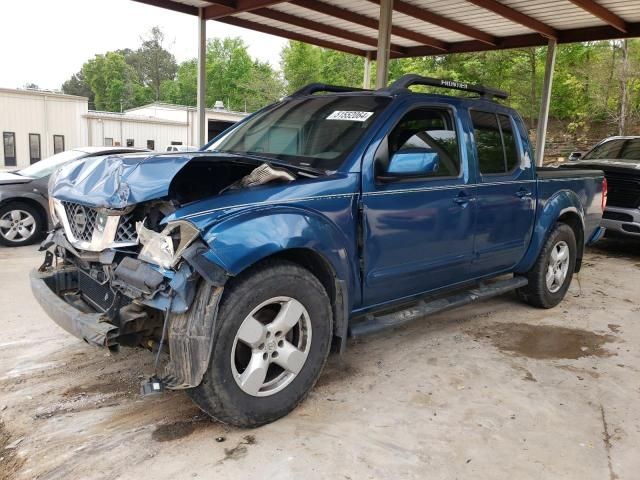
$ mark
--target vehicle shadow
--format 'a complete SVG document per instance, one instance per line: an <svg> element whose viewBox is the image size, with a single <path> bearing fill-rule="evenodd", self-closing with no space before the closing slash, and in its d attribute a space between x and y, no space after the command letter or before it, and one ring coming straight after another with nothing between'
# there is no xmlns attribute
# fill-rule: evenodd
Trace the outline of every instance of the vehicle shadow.
<svg viewBox="0 0 640 480"><path fill-rule="evenodd" d="M605 255L609 257L626 258L637 261L640 260L640 239L621 237L606 237L588 248L588 252Z"/></svg>

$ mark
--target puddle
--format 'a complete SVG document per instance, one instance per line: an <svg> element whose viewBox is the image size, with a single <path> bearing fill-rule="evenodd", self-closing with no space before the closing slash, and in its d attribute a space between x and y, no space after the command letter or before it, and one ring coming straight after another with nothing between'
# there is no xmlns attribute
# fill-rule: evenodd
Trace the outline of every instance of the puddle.
<svg viewBox="0 0 640 480"><path fill-rule="evenodd" d="M152 439L158 442L164 442L171 441L186 437L192 434L196 430L196 426L194 422L175 422L175 423L158 426L152 434Z"/></svg>
<svg viewBox="0 0 640 480"><path fill-rule="evenodd" d="M487 338L500 350L535 359L575 359L588 356L595 356L604 357L614 355L603 347L607 343L616 341L618 339L611 335L600 335L589 331L549 325L535 325L515 323L506 323L502 324L495 324L471 333L478 338Z"/></svg>
<svg viewBox="0 0 640 480"><path fill-rule="evenodd" d="M177 440L191 435L197 430L211 426L217 423L208 417L197 417L192 420L186 421L178 421L171 423L158 426L152 433L151 437L154 441L161 442L165 442Z"/></svg>

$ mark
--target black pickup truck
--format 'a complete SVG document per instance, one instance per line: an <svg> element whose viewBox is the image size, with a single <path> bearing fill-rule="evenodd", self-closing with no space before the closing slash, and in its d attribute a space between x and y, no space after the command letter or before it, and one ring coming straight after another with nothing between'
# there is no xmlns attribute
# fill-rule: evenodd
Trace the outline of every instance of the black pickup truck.
<svg viewBox="0 0 640 480"><path fill-rule="evenodd" d="M571 162L562 166L568 168L587 169L591 168L604 171L608 184L608 197L605 211L603 215L602 226L606 228L607 233L622 234L640 239L640 136L617 136L607 138L601 141L583 156L574 152L570 158Z"/></svg>

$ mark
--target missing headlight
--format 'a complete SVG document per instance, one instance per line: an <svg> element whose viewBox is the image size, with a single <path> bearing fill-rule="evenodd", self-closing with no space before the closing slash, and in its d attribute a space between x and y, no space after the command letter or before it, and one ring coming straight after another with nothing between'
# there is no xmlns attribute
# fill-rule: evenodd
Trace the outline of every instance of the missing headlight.
<svg viewBox="0 0 640 480"><path fill-rule="evenodd" d="M200 232L189 222L180 220L168 223L164 229L159 233L145 227L144 222L137 222L136 227L139 241L143 246L138 256L140 260L155 264L163 268L168 269L173 268L180 259L183 252L198 236Z"/></svg>

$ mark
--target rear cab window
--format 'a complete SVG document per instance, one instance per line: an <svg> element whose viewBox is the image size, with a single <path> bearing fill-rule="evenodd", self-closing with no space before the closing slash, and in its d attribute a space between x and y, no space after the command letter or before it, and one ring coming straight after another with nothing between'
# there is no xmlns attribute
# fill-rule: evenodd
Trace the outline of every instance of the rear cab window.
<svg viewBox="0 0 640 480"><path fill-rule="evenodd" d="M510 175L520 164L520 152L513 126L513 122L510 116L502 113L488 112L476 110L469 110L473 127L478 166L481 176L492 175Z"/></svg>

